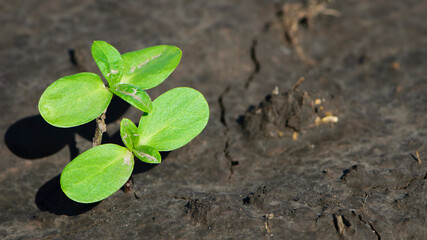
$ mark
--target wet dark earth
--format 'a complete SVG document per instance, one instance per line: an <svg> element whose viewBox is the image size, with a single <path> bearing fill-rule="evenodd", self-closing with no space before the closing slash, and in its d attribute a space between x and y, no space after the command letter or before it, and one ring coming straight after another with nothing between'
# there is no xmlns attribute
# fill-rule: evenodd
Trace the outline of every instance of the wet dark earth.
<svg viewBox="0 0 427 240"><path fill-rule="evenodd" d="M427 239L427 200L426 195L427 153L427 2L422 0L398 1L328 1L228 0L206 1L187 0L117 1L108 0L54 1L3 1L0 5L0 135L0 239L384 239ZM45 88L60 77L84 71L98 72L89 52L93 40L104 40L116 46L122 53L160 44L176 45L182 49L183 57L177 70L161 85L147 92L154 98L172 88L182 86L195 88L204 94L210 105L210 120L204 132L183 148L164 154L160 165L137 163L133 176L133 189L128 192L120 190L102 202L86 205L70 201L59 188L59 174L69 161L90 147L95 127L94 123L75 128L61 129L50 126L40 117L37 107L38 100ZM107 113L107 131L102 142L121 144L118 131L121 118L126 117L137 122L142 113L115 98Z"/></svg>

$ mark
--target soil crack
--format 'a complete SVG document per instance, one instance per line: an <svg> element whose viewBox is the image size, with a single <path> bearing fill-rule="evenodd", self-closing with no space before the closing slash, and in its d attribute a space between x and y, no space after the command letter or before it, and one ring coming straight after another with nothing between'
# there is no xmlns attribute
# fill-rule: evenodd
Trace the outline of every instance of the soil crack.
<svg viewBox="0 0 427 240"><path fill-rule="evenodd" d="M234 173L234 166L238 164L238 162L233 160L230 154L229 147L229 142L230 140L228 136L225 144L224 151L224 155L227 160L230 164L229 170L230 172L228 178L228 182L230 182Z"/></svg>
<svg viewBox="0 0 427 240"><path fill-rule="evenodd" d="M358 215L359 220L363 223L370 226L371 230L374 232L377 237L378 240L381 240L381 236L378 231L374 228L372 224L368 221L363 220L361 215Z"/></svg>
<svg viewBox="0 0 427 240"><path fill-rule="evenodd" d="M238 165L238 161L234 161L231 156L230 153L229 148L230 138L228 134L229 129L226 118L226 108L223 99L226 94L230 91L230 86L227 86L218 98L218 103L220 107L220 121L222 124L225 130L226 141L224 146L223 153L224 151L224 156L229 163L230 165L229 170L230 172L228 178L228 182L230 182L232 177L234 173L233 166Z"/></svg>
<svg viewBox="0 0 427 240"><path fill-rule="evenodd" d="M414 177L412 178L403 186L395 188L395 190L404 190L408 188L412 184L416 181L419 180L423 180L422 178ZM426 179L427 173L426 171L426 176L425 174L424 179Z"/></svg>
<svg viewBox="0 0 427 240"><path fill-rule="evenodd" d="M220 95L218 98L218 103L220 107L220 121L222 124L226 129L227 132L228 130L228 128L226 118L225 116L226 112L226 108L223 101L224 96L230 91L230 86L227 86L224 90Z"/></svg>
<svg viewBox="0 0 427 240"><path fill-rule="evenodd" d="M257 42L257 38L255 38L252 40L252 44L250 48L250 58L254 65L254 69L251 73L246 81L245 86L246 90L249 87L256 74L258 74L260 70L261 66L260 63L257 58L256 54Z"/></svg>

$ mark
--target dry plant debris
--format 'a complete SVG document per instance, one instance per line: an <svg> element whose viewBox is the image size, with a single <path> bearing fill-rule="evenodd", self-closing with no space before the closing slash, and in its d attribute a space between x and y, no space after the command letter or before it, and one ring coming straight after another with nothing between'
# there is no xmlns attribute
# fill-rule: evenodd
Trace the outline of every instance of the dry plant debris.
<svg viewBox="0 0 427 240"><path fill-rule="evenodd" d="M281 10L283 14L282 23L284 32L285 42L293 47L303 62L309 65L313 65L316 64L316 61L310 57L306 55L300 43L300 40L298 36L300 22L305 20L309 28L312 28L314 19L320 15L328 15L338 17L341 15L337 10L333 9L327 8L329 1L321 0L310 0L307 4L297 3L284 3Z"/></svg>
<svg viewBox="0 0 427 240"><path fill-rule="evenodd" d="M421 164L421 161L420 156L418 151L416 151L416 155L418 163L419 164Z"/></svg>

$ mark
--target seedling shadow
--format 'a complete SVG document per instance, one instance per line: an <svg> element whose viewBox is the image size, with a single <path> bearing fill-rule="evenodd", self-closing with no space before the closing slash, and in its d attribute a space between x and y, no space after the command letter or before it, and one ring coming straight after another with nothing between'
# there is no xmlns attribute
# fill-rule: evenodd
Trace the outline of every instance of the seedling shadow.
<svg viewBox="0 0 427 240"><path fill-rule="evenodd" d="M5 137L4 136L6 145L12 153L21 158L33 160L53 155L62 149L63 147L68 146L70 151L70 156L72 160L80 153L76 147L75 134L78 134L91 142L95 131L95 121L83 125L78 127L68 128L59 128L49 125L40 115L36 115L19 120L10 126L6 132ZM106 120L106 124L110 123L119 119L127 110L130 106L124 101L114 96L109 106ZM108 142L109 140L108 136L105 135L104 142ZM113 139L121 144L120 135L117 139Z"/></svg>
<svg viewBox="0 0 427 240"><path fill-rule="evenodd" d="M79 150L76 145L75 136L77 134L90 141L92 141L95 129L95 121L78 127L68 128L57 128L48 124L40 115L35 115L17 121L8 128L4 137L6 145L12 153L21 158L34 160L50 156L58 152L66 146L68 146L70 153L70 161L79 155ZM75 216L87 212L100 203L87 204L83 204L75 202L68 198L63 192L60 187L60 175L57 175L40 187L35 196L35 202L38 208L42 211L47 211L59 215ZM106 124L120 119L130 106L129 104L117 97L113 97L107 112ZM155 164L146 164L135 158L135 166L133 174L143 173L155 167ZM123 145L119 131L111 136L104 134L103 143L114 143L119 145ZM168 154L168 152L161 154L164 160Z"/></svg>
<svg viewBox="0 0 427 240"><path fill-rule="evenodd" d="M18 121L8 128L5 135L5 142L10 151L19 157L33 160L49 156L55 154L68 144L72 156L78 156L78 151L74 136L75 129L71 129L57 128L50 125L39 115L34 116L28 117Z"/></svg>
<svg viewBox="0 0 427 240"><path fill-rule="evenodd" d="M74 216L79 215L86 212L90 210L99 204L99 202L90 204L84 204L78 203L68 198L63 192L60 187L60 175L56 176L44 184L38 191L35 198L35 202L38 208L42 211L47 211L53 213L57 215L63 215Z"/></svg>

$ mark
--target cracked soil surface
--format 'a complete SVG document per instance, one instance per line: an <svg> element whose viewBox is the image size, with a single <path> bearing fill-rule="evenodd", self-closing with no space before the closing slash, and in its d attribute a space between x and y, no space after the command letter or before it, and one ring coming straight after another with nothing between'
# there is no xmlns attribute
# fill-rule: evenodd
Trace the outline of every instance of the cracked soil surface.
<svg viewBox="0 0 427 240"><path fill-rule="evenodd" d="M401 1L303 1L257 0L219 0L213 1L179 0L116 1L110 0L34 1L3 1L0 5L0 135L0 239L423 239L427 239L427 202L426 193L427 161L427 2L419 0ZM158 44L176 45L183 50L183 57L177 69L164 83L148 92L153 99L171 88L185 86L195 88L204 94L210 106L210 120L204 132L183 148L162 155L164 160L160 165L136 164L131 192L119 191L102 202L86 205L72 202L59 189L59 174L69 161L91 146L95 123L71 129L59 129L50 126L41 119L37 109L38 100L45 88L60 77L84 71L99 73L90 55L90 45L95 40L106 40L123 53ZM118 131L121 116L137 122L142 113L115 98L107 113L107 130L102 143L121 143ZM301 76L305 79L298 87L294 85Z"/></svg>

